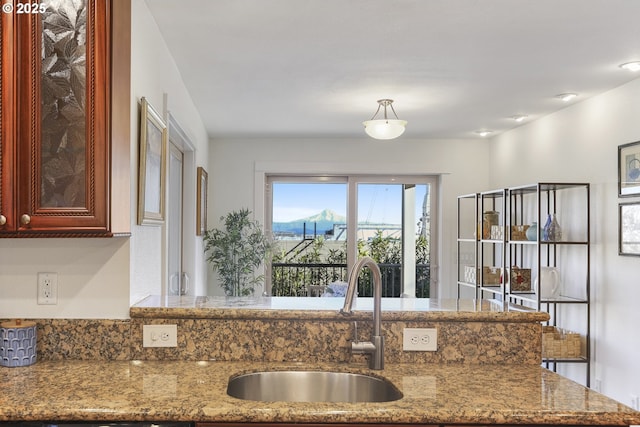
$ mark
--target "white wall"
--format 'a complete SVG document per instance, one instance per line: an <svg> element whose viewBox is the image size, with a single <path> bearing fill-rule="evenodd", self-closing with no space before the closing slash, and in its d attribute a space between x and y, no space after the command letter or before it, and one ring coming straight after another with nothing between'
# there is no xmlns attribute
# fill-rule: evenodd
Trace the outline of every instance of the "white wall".
<svg viewBox="0 0 640 427"><path fill-rule="evenodd" d="M208 223L211 228L219 225L219 218L232 210L248 208L256 214L256 219L263 221L261 201L254 201L254 194L264 194L263 188L256 188L254 173L257 168L274 172L278 170L317 173L402 174L442 174L442 183L440 197L440 215L443 220L442 233L439 237L442 243L439 255L443 285L439 293L441 297L456 297L456 235L457 195L488 189L488 140L414 140L403 138L389 142L375 141L365 136L360 139L243 139L211 140L209 170L210 196ZM209 274L209 294L222 294L214 274Z"/></svg>
<svg viewBox="0 0 640 427"><path fill-rule="evenodd" d="M128 238L96 239L73 238L61 239L42 239L0 239L0 317L5 318L127 318L129 309L129 242ZM58 272L58 305L37 305L36 296L37 272Z"/></svg>
<svg viewBox="0 0 640 427"><path fill-rule="evenodd" d="M640 258L618 256L618 202L631 200L617 198L617 145L640 140L640 78L625 85L495 137L491 141L491 182L493 186L505 187L544 181L557 182L591 182L592 259L591 265L592 301L592 326L595 362L592 369L592 387L600 379L602 392L622 402L630 404L630 395L640 395L640 366L637 362L640 351L640 341L636 326L640 324L640 311L637 306L640 301Z"/></svg>
<svg viewBox="0 0 640 427"><path fill-rule="evenodd" d="M196 164L206 166L208 151L208 139L199 115L185 89L177 69L143 0L132 0L132 65L131 88L132 92L131 131L131 206L132 238L92 239L77 238L63 239L0 239L0 318L128 318L130 304L149 294L160 294L162 276L161 259L162 228L136 226L138 152L138 99L145 95L162 114L163 108L163 94L167 94L169 108L196 145ZM36 305L36 281L38 272L58 272L58 305ZM192 283L205 283L206 265L199 257ZM194 253L202 254L202 239L196 239Z"/></svg>
<svg viewBox="0 0 640 427"><path fill-rule="evenodd" d="M163 271L163 257L167 255L162 250L165 232L164 227L136 225L137 207L137 186L139 123L139 99L144 96L161 115L168 109L192 141L196 147L196 165L208 168L206 162L208 154L208 138L199 114L194 105L185 87L179 72L156 24L144 0L132 0L132 14L131 105L132 175L132 213L131 262L131 291L130 300L132 304L149 294L162 295ZM204 287L206 276L206 266L203 261L203 257L197 257L194 274L190 276L192 285ZM202 238L197 238L191 252L202 255ZM196 179L194 171L193 176L185 176L185 179ZM184 230L185 233L195 234L195 230ZM165 106L165 93L167 102Z"/></svg>

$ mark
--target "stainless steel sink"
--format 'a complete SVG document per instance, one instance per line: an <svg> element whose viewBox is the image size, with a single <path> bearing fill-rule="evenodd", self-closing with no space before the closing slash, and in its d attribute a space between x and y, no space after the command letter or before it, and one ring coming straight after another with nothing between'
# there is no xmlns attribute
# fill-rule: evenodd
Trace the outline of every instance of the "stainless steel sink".
<svg viewBox="0 0 640 427"><path fill-rule="evenodd" d="M266 371L246 374L230 378L227 390L228 395L245 400L274 402L278 401L287 402L386 402L401 399L403 394L390 382L382 378L361 374L341 372L313 371Z"/></svg>

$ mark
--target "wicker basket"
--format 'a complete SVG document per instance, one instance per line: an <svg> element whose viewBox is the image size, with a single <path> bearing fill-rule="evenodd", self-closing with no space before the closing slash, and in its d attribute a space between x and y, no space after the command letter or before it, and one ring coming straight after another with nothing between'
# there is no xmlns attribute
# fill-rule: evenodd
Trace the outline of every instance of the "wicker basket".
<svg viewBox="0 0 640 427"><path fill-rule="evenodd" d="M504 227L497 225L492 225L491 228L490 235L490 239L493 240L503 240L504 236Z"/></svg>
<svg viewBox="0 0 640 427"><path fill-rule="evenodd" d="M529 225L512 225L510 229L511 230L510 239L513 240L528 240L526 234L526 233L529 227Z"/></svg>
<svg viewBox="0 0 640 427"><path fill-rule="evenodd" d="M500 285L502 278L502 269L498 267L490 266L483 266L483 275L484 281L483 285ZM477 284L477 279L480 273L479 268L477 269L472 266L465 266L464 275L464 280L468 283Z"/></svg>
<svg viewBox="0 0 640 427"><path fill-rule="evenodd" d="M542 358L573 358L581 356L581 338L580 334L572 332L552 326L543 326L542 343Z"/></svg>

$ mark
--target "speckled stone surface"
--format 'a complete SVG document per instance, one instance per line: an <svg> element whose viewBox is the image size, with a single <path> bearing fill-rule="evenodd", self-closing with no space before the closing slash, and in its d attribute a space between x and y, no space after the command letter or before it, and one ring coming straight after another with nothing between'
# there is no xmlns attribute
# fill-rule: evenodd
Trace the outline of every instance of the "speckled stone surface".
<svg viewBox="0 0 640 427"><path fill-rule="evenodd" d="M155 360L294 361L335 362L341 363L363 360L364 356L352 355L350 351L351 341L355 338L353 321L340 321L308 319L289 320L283 319L161 319L132 319L132 335L141 337L143 324L176 324L178 331L178 346L174 348L142 348L142 339L134 340L132 347L132 359ZM385 362L390 363L500 363L541 364L541 327L540 323L416 321L386 321L382 321L382 332L385 338ZM402 336L404 327L417 327L436 328L438 332L438 352L402 352ZM358 325L359 340L368 340L371 334L371 321L359 320Z"/></svg>
<svg viewBox="0 0 640 427"><path fill-rule="evenodd" d="M90 319L33 319L38 325L37 360L128 360L132 359L155 360L290 361L345 363L363 361L363 356L351 355L348 349L354 337L354 322L358 323L358 338L363 341L370 336L372 300L365 298L358 299L353 315L346 316L339 313L343 300L339 298L281 298L235 299L203 297L172 297L168 298L150 297L131 308L132 320ZM383 332L386 342L386 360L391 363L504 363L539 364L541 360L541 322L547 319L548 314L521 310L514 306L505 308L493 301L406 299L384 299L383 304ZM402 352L402 330L406 327L438 328L438 352ZM142 348L142 328L143 324L177 324L178 348Z"/></svg>
<svg viewBox="0 0 640 427"><path fill-rule="evenodd" d="M173 421L331 423L484 424L619 425L640 424L640 413L538 366L527 365L417 364L390 364L382 371L370 371L361 365L234 362L140 361L44 361L28 367L0 369L0 421L26 420L145 421ZM326 369L379 375L391 381L404 395L400 400L382 403L292 403L243 401L226 395L227 380L236 374L273 369Z"/></svg>
<svg viewBox="0 0 640 427"><path fill-rule="evenodd" d="M150 360L290 361L349 363L363 361L364 356L352 355L349 349L355 334L354 322L358 322L358 340L367 340L371 334L372 298L357 298L354 314L347 316L340 314L343 298L289 298L155 297L147 298L131 308L132 336L141 336L143 324L176 324L178 328L178 348L142 348L142 340L133 340L132 358ZM541 364L541 321L548 320L548 315L514 306L506 306L491 300L448 300L383 298L382 326L386 344L385 359L388 363L462 363L488 364L495 363ZM402 334L405 327L437 328L438 332L438 352L402 352Z"/></svg>
<svg viewBox="0 0 640 427"><path fill-rule="evenodd" d="M68 359L89 360L130 360L132 347L135 340L141 340L141 337L133 337L131 332L132 324L130 320L95 319L29 319L36 322L37 328L37 360L64 360Z"/></svg>
<svg viewBox="0 0 640 427"><path fill-rule="evenodd" d="M131 360L132 337L131 332L131 322L127 320L93 319L35 319L38 326L38 356L40 360L59 360L70 359L93 360Z"/></svg>
<svg viewBox="0 0 640 427"><path fill-rule="evenodd" d="M171 297L149 296L130 308L130 317L135 318L216 318L233 319L237 318L284 319L337 319L342 320L346 317L340 313L345 298L266 297L244 298L211 297L207 296L195 297ZM519 322L546 321L548 317L547 313L538 312L515 305L503 304L494 300L425 299L409 298L382 298L382 316L384 320L423 321L421 320L448 321ZM373 306L373 298L357 298L353 306L354 312L347 318L356 320L370 319Z"/></svg>

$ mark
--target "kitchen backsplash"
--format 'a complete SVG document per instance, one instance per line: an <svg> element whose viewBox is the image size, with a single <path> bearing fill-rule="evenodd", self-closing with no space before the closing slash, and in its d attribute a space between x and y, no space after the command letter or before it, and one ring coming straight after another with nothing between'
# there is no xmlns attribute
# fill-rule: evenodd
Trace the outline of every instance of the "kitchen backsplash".
<svg viewBox="0 0 640 427"><path fill-rule="evenodd" d="M354 320L329 319L211 318L141 317L127 320L79 319L33 319L37 324L38 337L37 342L38 360L78 359L83 360L161 360L288 361L317 362L349 362L364 360L364 356L350 354L349 347L354 337ZM477 321L416 321L395 320L382 322L385 339L385 359L387 363L469 363L492 364L496 363L541 364L541 322ZM402 332L405 327L417 327L436 328L438 332L438 350L434 352L406 352L402 350ZM174 348L142 348L142 328L143 324L177 324L178 346ZM357 320L359 340L368 340L371 332L371 321Z"/></svg>

